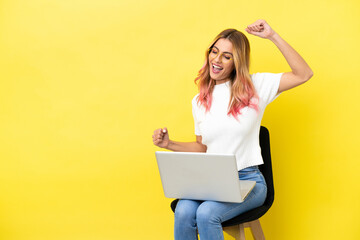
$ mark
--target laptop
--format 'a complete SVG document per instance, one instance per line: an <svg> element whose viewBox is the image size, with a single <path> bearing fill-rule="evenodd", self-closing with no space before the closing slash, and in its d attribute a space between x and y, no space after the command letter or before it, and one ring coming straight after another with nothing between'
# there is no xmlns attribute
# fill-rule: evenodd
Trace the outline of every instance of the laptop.
<svg viewBox="0 0 360 240"><path fill-rule="evenodd" d="M235 154L218 154L208 153L186 152L173 152L157 151L155 152L162 184L165 196L169 198L189 199L198 200L209 200L225 202L232 202L239 203L243 201L255 186L256 182L252 181L239 180Z"/></svg>

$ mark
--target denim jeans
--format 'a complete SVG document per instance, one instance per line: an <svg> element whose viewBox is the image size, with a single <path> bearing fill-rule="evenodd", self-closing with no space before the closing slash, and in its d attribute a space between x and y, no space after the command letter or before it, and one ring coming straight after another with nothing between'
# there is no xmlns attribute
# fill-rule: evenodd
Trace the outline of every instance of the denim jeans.
<svg viewBox="0 0 360 240"><path fill-rule="evenodd" d="M267 187L263 176L256 165L254 166L243 169L239 171L239 180L251 180L256 181L256 185L246 198L242 203L235 203L211 201L188 200L184 199L179 200L175 210L175 219L174 230L175 240L198 240L197 229L200 236L201 240L222 240L224 239L222 227L221 223L239 215L247 211L262 205L266 199Z"/></svg>

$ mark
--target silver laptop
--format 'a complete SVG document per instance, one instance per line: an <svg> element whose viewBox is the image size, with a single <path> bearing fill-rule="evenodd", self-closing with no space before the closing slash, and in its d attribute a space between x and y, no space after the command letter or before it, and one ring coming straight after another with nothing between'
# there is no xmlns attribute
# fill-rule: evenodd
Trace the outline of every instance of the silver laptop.
<svg viewBox="0 0 360 240"><path fill-rule="evenodd" d="M182 152L169 152L157 151L156 156L164 192L165 196L169 198L174 198L200 200L209 200L225 202L243 202L246 197L257 183L254 181L243 181L239 179L235 155L231 154L216 154L204 153Z"/></svg>

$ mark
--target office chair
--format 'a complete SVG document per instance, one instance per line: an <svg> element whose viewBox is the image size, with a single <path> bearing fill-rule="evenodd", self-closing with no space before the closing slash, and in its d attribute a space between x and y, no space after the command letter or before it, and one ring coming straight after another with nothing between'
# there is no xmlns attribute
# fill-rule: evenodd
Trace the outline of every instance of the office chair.
<svg viewBox="0 0 360 240"><path fill-rule="evenodd" d="M264 177L267 184L267 196L265 201L263 205L254 209L248 211L238 216L221 223L225 231L236 228L239 230L235 237L238 240L245 240L244 227L250 227L253 236L255 240L261 240L265 239L260 223L259 218L265 214L269 210L273 203L274 199L274 190L272 169L270 149L270 145L269 132L267 128L261 125L259 137L262 157L265 164L259 165L259 169L262 173ZM175 200L171 202L171 208L174 213L179 199L175 199Z"/></svg>

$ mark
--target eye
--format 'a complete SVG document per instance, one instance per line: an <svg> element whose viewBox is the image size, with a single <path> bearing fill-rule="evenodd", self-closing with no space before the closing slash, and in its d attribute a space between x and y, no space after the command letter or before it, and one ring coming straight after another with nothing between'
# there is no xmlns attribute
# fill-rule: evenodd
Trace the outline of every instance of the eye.
<svg viewBox="0 0 360 240"><path fill-rule="evenodd" d="M225 59L230 60L232 58L229 56L225 56L224 55Z"/></svg>
<svg viewBox="0 0 360 240"><path fill-rule="evenodd" d="M211 53L217 54L217 51L213 49L212 48Z"/></svg>

